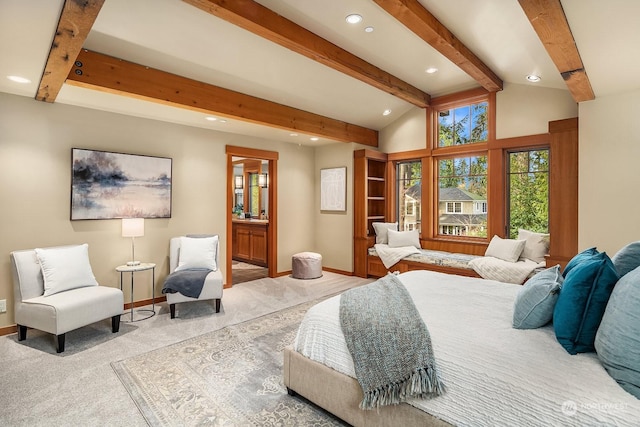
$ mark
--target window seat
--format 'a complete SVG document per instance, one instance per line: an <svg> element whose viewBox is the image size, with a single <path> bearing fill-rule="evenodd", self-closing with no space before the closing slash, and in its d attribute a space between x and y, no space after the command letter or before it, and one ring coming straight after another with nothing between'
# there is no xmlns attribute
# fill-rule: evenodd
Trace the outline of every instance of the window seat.
<svg viewBox="0 0 640 427"><path fill-rule="evenodd" d="M419 253L408 255L387 269L377 253L376 247L369 247L368 252L367 267L368 275L374 277L382 277L388 273L397 271L401 273L414 270L427 270L473 277L482 277L509 283L523 283L529 278L546 267L544 262L538 264L529 260L521 260L515 263L501 260L496 258L458 253L421 249Z"/></svg>
<svg viewBox="0 0 640 427"><path fill-rule="evenodd" d="M376 277L381 277L387 274L388 271L395 271L404 272L414 270L427 270L473 277L480 277L469 264L472 259L481 258L480 256L458 253L421 249L419 254L413 254L406 257L387 269L382 262L377 253L375 247L370 247L368 250L367 270L369 276Z"/></svg>

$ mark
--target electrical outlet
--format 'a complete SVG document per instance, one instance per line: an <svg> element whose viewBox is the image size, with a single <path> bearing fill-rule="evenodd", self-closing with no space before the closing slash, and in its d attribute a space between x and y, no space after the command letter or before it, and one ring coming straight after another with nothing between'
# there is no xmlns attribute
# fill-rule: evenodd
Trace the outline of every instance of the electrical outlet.
<svg viewBox="0 0 640 427"><path fill-rule="evenodd" d="M0 313L2 313L6 312L6 299L2 299L1 301L0 299Z"/></svg>

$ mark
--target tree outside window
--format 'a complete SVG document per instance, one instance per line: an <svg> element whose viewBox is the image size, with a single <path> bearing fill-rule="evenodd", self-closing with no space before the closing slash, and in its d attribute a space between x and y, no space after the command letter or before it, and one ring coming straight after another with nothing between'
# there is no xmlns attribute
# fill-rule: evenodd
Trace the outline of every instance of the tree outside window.
<svg viewBox="0 0 640 427"><path fill-rule="evenodd" d="M549 199L549 149L514 152L509 152L508 179L508 206L509 210L508 219L509 237L517 238L519 228L537 232L548 233Z"/></svg>

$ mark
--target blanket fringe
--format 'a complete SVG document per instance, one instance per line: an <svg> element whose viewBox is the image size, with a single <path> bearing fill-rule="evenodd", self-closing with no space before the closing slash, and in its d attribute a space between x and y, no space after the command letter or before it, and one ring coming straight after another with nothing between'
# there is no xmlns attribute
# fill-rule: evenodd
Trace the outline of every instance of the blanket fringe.
<svg viewBox="0 0 640 427"><path fill-rule="evenodd" d="M441 395L445 392L444 386L437 377L436 370L431 367L423 367L417 369L408 377L399 382L385 385L364 393L364 397L360 405L360 409L373 409L381 406L401 403L410 398L416 398L427 399Z"/></svg>

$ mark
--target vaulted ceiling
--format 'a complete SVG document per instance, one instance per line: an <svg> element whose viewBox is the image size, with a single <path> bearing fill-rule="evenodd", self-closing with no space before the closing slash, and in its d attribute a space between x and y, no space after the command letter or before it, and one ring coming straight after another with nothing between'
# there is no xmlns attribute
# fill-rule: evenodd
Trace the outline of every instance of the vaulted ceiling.
<svg viewBox="0 0 640 427"><path fill-rule="evenodd" d="M471 88L500 91L505 83L532 84L524 79L529 73L541 76L538 86L568 90L578 103L640 87L635 78L640 67L636 52L640 37L634 21L640 12L640 2L612 0L605 4L596 0L328 0L29 0L4 0L0 5L0 91L33 97L43 101L77 105L223 131L311 145L339 141L377 145L377 132L413 107L427 107L431 98ZM20 85L2 77L12 75L24 76L32 82ZM353 12L362 16L362 23L348 24L344 18ZM425 73L427 68L438 68L436 74Z"/></svg>

